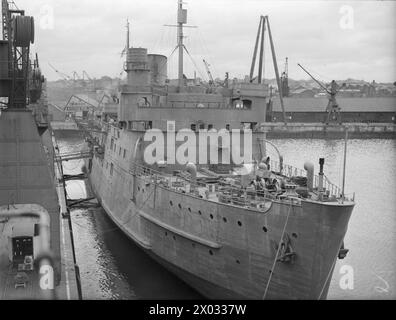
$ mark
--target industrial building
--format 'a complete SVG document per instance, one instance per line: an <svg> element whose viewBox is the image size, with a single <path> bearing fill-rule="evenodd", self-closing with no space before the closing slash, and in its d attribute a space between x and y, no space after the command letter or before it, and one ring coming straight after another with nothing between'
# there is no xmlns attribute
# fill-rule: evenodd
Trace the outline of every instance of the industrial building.
<svg viewBox="0 0 396 320"><path fill-rule="evenodd" d="M341 109L342 122L375 123L396 123L396 97L351 98L338 97L337 101ZM286 114L288 118L288 122L312 123L323 122L327 114L326 109L328 102L327 97L313 98L291 98L284 98ZM267 122L278 122L283 120L282 111L279 99L274 99L272 106L269 105L267 109Z"/></svg>

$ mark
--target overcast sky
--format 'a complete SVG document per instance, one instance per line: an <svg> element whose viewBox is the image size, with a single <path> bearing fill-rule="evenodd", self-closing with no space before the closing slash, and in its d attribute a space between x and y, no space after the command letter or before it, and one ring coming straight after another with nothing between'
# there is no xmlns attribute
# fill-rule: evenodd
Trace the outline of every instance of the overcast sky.
<svg viewBox="0 0 396 320"><path fill-rule="evenodd" d="M208 60L213 76L223 78L226 71L230 72L230 77L242 77L249 73L255 39L260 15L269 15L279 66L283 71L285 58L289 56L289 77L296 79L306 79L307 75L297 66L299 62L321 80L342 79L351 78L391 82L396 81L395 55L396 51L396 3L391 1L323 1L205 0L188 0L184 7L188 9L188 23L199 27L186 30L186 45L192 55L194 63L186 56L185 67L187 76L191 77L195 69L198 76L207 78L202 59ZM126 17L131 20L131 39L133 47L147 47L150 53L158 53L169 56L176 45L176 30L162 25L175 23L178 0L15 0L17 5L36 18L36 42L33 48L38 51L42 68L48 79L53 80L60 77L48 66L49 62L59 70L70 75L76 70L79 74L85 69L91 77L119 76L122 69L123 61L120 56L126 41ZM266 42L266 77L273 78L273 70L267 37ZM169 61L170 76L176 75L177 55L173 54ZM53 11L53 25L50 19Z"/></svg>

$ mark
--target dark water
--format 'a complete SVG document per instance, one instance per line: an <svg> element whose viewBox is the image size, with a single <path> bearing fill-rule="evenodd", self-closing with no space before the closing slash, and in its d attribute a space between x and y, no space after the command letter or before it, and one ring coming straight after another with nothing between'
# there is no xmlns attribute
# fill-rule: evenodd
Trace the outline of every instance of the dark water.
<svg viewBox="0 0 396 320"><path fill-rule="evenodd" d="M87 209L75 209L71 211L75 244L76 248L77 262L79 266L82 284L83 298L92 300L115 299L201 299L202 297L196 292L155 262L122 233L108 217L102 208L91 208ZM85 182L79 181L70 181L67 185L68 196L73 199L78 199L86 196ZM81 140L76 139L58 140L61 152L76 151L83 147ZM64 174L81 173L81 169L84 163L80 161L71 161L64 164Z"/></svg>
<svg viewBox="0 0 396 320"><path fill-rule="evenodd" d="M328 297L330 299L396 299L396 167L396 142L392 140L350 140L348 146L347 171L346 180L347 184L346 193L356 192L356 204L345 240L346 247L350 250L346 259L338 261L333 276ZM72 217L78 262L81 272L83 295L85 299L190 299L201 298L198 294L151 259L120 232L100 208L72 210ZM329 141L317 140L274 140L284 157L286 163L302 168L306 159L316 164L319 157L326 157L325 173L334 184L341 185L344 143L340 140ZM68 184L68 193L71 198L83 198L86 192L84 183L75 181ZM353 271L353 286L344 290L340 284L343 274L339 273L342 266L346 266ZM62 152L77 150L82 147L82 141L75 139L64 139L59 141ZM65 173L81 173L82 161L73 161L64 164Z"/></svg>

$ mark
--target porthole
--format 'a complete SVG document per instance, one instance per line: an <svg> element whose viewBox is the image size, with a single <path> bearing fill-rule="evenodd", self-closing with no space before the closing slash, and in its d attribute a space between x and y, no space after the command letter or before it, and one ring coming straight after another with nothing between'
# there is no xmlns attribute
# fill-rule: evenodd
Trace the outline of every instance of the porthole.
<svg viewBox="0 0 396 320"><path fill-rule="evenodd" d="M242 226L242 223L243 222L239 221L237 222L238 226Z"/></svg>
<svg viewBox="0 0 396 320"><path fill-rule="evenodd" d="M269 230L264 226L263 228L262 228L265 233Z"/></svg>

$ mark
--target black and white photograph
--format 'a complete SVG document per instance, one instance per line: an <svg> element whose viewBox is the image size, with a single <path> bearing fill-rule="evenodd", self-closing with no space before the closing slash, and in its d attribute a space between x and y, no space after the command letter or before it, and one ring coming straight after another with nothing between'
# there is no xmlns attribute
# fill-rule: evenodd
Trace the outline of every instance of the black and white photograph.
<svg viewBox="0 0 396 320"><path fill-rule="evenodd" d="M0 302L56 300L74 302L145 301L140 319L156 316L165 319L207 316L245 316L252 313L249 300L331 300L396 300L396 1L140 0L1 0L0 67Z"/></svg>

